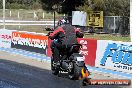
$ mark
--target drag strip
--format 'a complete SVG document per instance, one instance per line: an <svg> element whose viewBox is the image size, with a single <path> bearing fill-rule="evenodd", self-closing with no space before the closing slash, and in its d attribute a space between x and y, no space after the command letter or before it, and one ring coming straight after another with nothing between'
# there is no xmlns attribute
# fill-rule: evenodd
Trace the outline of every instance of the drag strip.
<svg viewBox="0 0 132 88"><path fill-rule="evenodd" d="M42 61L43 62L39 62L35 60L31 60L33 59L30 57L24 56L3 51L0 51L0 88L80 88L80 82L78 81L73 80L69 80L67 74L62 72L61 77L60 77L52 75L50 68L50 63ZM126 86L108 85L90 85L83 88L131 88L131 86ZM103 74L101 75L93 72L92 74L93 78L111 79L112 79L112 77L108 77L103 75Z"/></svg>

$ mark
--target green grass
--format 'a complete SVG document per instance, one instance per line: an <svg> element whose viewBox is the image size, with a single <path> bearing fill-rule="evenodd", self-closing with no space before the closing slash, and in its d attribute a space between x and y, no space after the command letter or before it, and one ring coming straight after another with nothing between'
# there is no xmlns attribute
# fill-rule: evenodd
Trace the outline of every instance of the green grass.
<svg viewBox="0 0 132 88"><path fill-rule="evenodd" d="M124 36L123 38L123 36L108 34L94 34L92 35L88 34L90 35L85 34L84 37L84 38L88 38L100 40L110 40L117 41L130 42L130 36ZM6 26L6 29L11 29L21 31L26 31L40 33L46 33L46 34L50 31L46 31L45 29L45 26L21 26L19 30L19 26ZM0 26L1 29L3 26Z"/></svg>
<svg viewBox="0 0 132 88"><path fill-rule="evenodd" d="M88 38L100 40L106 40L119 41L126 42L130 42L131 38L130 40L130 36L122 36L109 34L100 34L86 35L85 33L84 38ZM42 32L47 34L48 32L49 31L44 31Z"/></svg>
<svg viewBox="0 0 132 88"><path fill-rule="evenodd" d="M83 37L88 38L90 38L100 40L110 40L117 41L130 42L130 36L122 36L109 34L100 34L88 35L84 34L86 35Z"/></svg>

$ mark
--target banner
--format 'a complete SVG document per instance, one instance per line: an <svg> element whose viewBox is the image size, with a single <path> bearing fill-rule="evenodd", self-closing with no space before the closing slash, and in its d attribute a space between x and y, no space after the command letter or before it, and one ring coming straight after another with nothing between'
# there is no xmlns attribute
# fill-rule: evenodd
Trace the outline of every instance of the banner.
<svg viewBox="0 0 132 88"><path fill-rule="evenodd" d="M103 25L103 11L95 11L88 13L88 15L87 20L88 18L87 23L87 24L90 28L90 26L95 27L101 27L102 29Z"/></svg>
<svg viewBox="0 0 132 88"><path fill-rule="evenodd" d="M83 11L72 11L72 25L86 26L88 25L86 23L87 19L87 13Z"/></svg>
<svg viewBox="0 0 132 88"><path fill-rule="evenodd" d="M18 32L12 32L12 38L11 47L14 48L21 49L34 52L44 54L48 53L47 52L46 50L47 50L48 41L48 37L46 36L39 35L34 33Z"/></svg>
<svg viewBox="0 0 132 88"><path fill-rule="evenodd" d="M130 73L132 73L132 44L126 42L125 44L125 42L121 42L107 41L100 40L99 39L98 44L97 52L96 55L97 53L96 58L97 56L96 61L96 65L94 66L108 69L119 71Z"/></svg>
<svg viewBox="0 0 132 88"><path fill-rule="evenodd" d="M85 59L85 64L92 66L95 66L96 53L97 47L97 40L85 38L79 38L78 41L81 45L82 43L82 49L80 50L80 54L84 55Z"/></svg>
<svg viewBox="0 0 132 88"><path fill-rule="evenodd" d="M13 30L0 29L0 47L9 48L11 48L11 41L12 31L15 31Z"/></svg>

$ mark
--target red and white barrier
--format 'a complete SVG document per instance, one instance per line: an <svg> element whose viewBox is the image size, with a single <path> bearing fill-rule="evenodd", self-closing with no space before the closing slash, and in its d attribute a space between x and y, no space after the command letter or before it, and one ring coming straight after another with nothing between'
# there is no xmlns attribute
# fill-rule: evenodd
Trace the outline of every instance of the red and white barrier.
<svg viewBox="0 0 132 88"><path fill-rule="evenodd" d="M113 41L107 40L98 40L86 38L79 38L78 41L81 45L82 43L82 48L80 52L85 58L85 62L87 65L96 67L108 69L125 72L131 74L132 72L132 43L128 42ZM38 34L33 32L34 33L26 32L20 32L13 30L2 30L1 28L0 33L0 47L11 48L17 48L22 49L39 53L43 54L47 54L47 56L51 57L52 53L50 47L51 40L48 39L48 37L42 34Z"/></svg>
<svg viewBox="0 0 132 88"><path fill-rule="evenodd" d="M16 31L18 32L12 32L12 39L11 46L12 48L16 48L30 51L39 53L44 54L48 53L47 52L48 38L47 36L41 35L36 33L24 32L20 32Z"/></svg>

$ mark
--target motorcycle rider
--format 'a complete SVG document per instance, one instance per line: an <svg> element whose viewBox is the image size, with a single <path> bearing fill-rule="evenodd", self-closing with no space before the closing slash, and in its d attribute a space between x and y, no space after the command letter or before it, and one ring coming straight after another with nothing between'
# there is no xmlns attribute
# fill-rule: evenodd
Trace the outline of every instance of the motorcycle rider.
<svg viewBox="0 0 132 88"><path fill-rule="evenodd" d="M56 40L51 43L51 47L53 55L54 61L56 64L56 66L58 66L61 64L59 63L60 57L60 50L63 49L67 48L67 46L71 46L73 44L78 44L77 39L78 38L82 38L84 36L82 32L81 33L80 29L73 26L68 22L67 21L63 21L65 22L61 23L62 25L57 28L51 33L50 32L49 37L51 40L55 40L54 39Z"/></svg>

